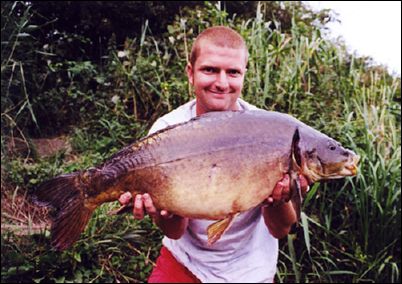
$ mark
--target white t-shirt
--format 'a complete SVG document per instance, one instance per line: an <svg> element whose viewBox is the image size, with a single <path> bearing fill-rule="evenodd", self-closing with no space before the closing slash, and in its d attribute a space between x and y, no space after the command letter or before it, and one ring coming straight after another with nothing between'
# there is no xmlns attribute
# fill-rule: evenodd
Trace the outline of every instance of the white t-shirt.
<svg viewBox="0 0 402 284"><path fill-rule="evenodd" d="M176 241L164 236L163 244L175 257L178 261L190 270L197 278L206 283L210 282L253 283L259 282L272 283L276 272L278 253L278 241L269 232L261 212L261 208L257 207L239 214L229 228L218 241L210 247L207 242L207 227L217 221L194 219L190 219L186 230L181 238ZM192 100L158 119L150 129L149 134L153 133L168 126L187 121L196 116L196 101ZM238 98L238 107L243 110L253 110L258 108Z"/></svg>

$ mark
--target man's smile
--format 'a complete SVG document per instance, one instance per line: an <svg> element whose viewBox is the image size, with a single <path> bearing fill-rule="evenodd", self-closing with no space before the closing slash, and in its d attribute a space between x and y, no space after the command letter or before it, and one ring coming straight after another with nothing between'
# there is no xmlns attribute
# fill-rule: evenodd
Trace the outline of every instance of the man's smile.
<svg viewBox="0 0 402 284"><path fill-rule="evenodd" d="M208 92L212 94L213 96L218 97L224 97L231 94L230 92L224 92L212 90L208 90Z"/></svg>

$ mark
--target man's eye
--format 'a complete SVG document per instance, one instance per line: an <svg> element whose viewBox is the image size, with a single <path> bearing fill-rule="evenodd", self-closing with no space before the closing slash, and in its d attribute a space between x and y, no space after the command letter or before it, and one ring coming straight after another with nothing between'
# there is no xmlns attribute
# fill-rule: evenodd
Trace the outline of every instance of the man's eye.
<svg viewBox="0 0 402 284"><path fill-rule="evenodd" d="M240 75L240 71L236 70L229 70L229 72L227 72L231 75Z"/></svg>
<svg viewBox="0 0 402 284"><path fill-rule="evenodd" d="M207 67L203 69L204 71L204 72L208 73L212 73L216 70L215 69L211 67Z"/></svg>

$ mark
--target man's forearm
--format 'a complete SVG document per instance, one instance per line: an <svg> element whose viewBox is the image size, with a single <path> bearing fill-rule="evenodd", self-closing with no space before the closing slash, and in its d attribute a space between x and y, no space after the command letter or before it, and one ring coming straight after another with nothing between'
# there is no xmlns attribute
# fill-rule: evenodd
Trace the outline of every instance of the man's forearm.
<svg viewBox="0 0 402 284"><path fill-rule="evenodd" d="M279 239L284 237L288 234L290 230L292 225L297 221L297 217L294 209L291 202L287 202L282 205L276 206L262 207L262 211L264 218L265 223L267 226L270 232L274 237Z"/></svg>

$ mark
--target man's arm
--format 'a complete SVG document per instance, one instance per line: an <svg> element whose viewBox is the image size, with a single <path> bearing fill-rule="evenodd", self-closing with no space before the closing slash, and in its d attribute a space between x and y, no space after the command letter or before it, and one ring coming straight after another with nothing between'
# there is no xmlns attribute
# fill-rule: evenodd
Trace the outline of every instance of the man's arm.
<svg viewBox="0 0 402 284"><path fill-rule="evenodd" d="M296 213L290 201L284 201L289 200L290 196L290 182L289 175L285 175L283 179L277 183L275 187L271 196L267 200L268 205L262 207L262 212L264 219L266 225L273 236L278 239L285 237L290 231L292 225L298 221ZM308 188L308 181L302 176L300 176L300 180L302 192L303 196L307 192Z"/></svg>
<svg viewBox="0 0 402 284"><path fill-rule="evenodd" d="M262 212L264 219L265 223L270 231L271 235L278 239L285 237L290 231L291 227L297 220L296 214L291 202L287 202L281 205L277 206L262 207Z"/></svg>

